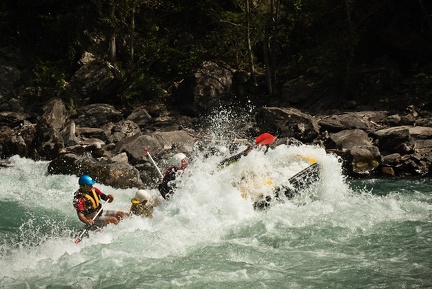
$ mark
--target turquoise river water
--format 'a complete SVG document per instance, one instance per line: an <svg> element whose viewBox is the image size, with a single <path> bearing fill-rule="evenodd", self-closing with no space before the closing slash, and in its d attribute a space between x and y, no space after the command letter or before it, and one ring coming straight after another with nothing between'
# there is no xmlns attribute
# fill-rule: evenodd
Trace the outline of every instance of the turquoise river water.
<svg viewBox="0 0 432 289"><path fill-rule="evenodd" d="M0 288L340 288L432 288L432 181L428 179L382 180L347 180L344 176L338 159L315 147L291 147L283 145L265 153L257 149L236 163L222 170L214 169L222 158L215 156L208 158L194 156L188 169L182 177L174 198L155 209L153 220L134 216L126 219L116 226L110 225L99 232L92 232L77 245L73 242L82 225L78 220L72 204L73 192L78 188L76 175L47 175L48 162L37 162L15 156L9 159L7 166L0 168ZM306 160L297 155L315 159L321 166L321 180L312 189L296 199L280 203L265 211L254 211L251 200L241 196L247 188L253 194L284 181L304 167ZM131 199L137 189L117 189L100 184L96 184L103 192L113 194L116 198L107 208L128 211Z"/></svg>

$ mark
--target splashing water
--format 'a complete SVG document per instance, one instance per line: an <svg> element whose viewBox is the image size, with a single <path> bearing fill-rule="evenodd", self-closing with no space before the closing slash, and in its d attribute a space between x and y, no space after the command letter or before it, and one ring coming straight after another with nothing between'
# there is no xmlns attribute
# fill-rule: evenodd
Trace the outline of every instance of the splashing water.
<svg viewBox="0 0 432 289"><path fill-rule="evenodd" d="M180 180L174 198L155 209L153 220L135 216L125 219L118 226L110 225L98 232L92 232L77 245L73 241L82 227L72 206L72 196L77 187L77 177L66 175L46 175L48 162L37 162L17 157L10 157L8 166L0 169L1 199L0 283L5 288L291 288L424 288L432 284L431 269L431 183L429 179L407 180L375 180L349 181L343 176L339 159L318 147L282 145L267 151L255 150L235 163L223 169L218 169L219 162L230 154L228 150L208 155L197 151L189 167ZM321 178L318 184L294 200L281 202L264 211L253 210L251 197L244 198L244 193L263 193L282 183L310 164L305 157L314 159L320 164ZM116 200L107 207L127 211L136 189L123 190L96 184L105 193L114 195ZM229 146L229 140L223 142L223 132L215 132L213 145Z"/></svg>

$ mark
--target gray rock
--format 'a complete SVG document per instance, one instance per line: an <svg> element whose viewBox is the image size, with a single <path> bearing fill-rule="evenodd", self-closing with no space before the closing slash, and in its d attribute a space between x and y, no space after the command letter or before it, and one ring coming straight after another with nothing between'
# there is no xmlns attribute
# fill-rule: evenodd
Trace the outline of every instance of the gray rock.
<svg viewBox="0 0 432 289"><path fill-rule="evenodd" d="M126 162L113 162L102 160L96 160L88 156L79 156L72 154L64 154L51 161L48 167L48 173L53 174L73 174L79 176L83 174L90 174L97 182L117 188L122 188L122 189L134 187L139 188L145 186L141 180L138 170Z"/></svg>
<svg viewBox="0 0 432 289"><path fill-rule="evenodd" d="M293 137L307 143L311 142L319 135L319 125L315 118L308 114L304 113L297 109L291 108L267 107L263 107L257 114L256 120L262 131L278 132L280 137Z"/></svg>

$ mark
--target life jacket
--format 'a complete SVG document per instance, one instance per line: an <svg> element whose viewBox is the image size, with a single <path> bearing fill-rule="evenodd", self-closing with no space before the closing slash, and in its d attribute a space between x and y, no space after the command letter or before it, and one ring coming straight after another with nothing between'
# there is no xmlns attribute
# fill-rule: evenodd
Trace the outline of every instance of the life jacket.
<svg viewBox="0 0 432 289"><path fill-rule="evenodd" d="M153 208L149 207L147 207L138 201L137 199L133 198L131 201L132 204L130 210L131 213L136 215L143 216L150 218L154 217L152 215Z"/></svg>
<svg viewBox="0 0 432 289"><path fill-rule="evenodd" d="M84 199L84 203L85 209L81 211L80 212L84 214L86 218L91 218L94 216L101 206L99 196L93 188L91 192L91 193L82 192L81 190L76 191L74 195L74 204L79 198Z"/></svg>

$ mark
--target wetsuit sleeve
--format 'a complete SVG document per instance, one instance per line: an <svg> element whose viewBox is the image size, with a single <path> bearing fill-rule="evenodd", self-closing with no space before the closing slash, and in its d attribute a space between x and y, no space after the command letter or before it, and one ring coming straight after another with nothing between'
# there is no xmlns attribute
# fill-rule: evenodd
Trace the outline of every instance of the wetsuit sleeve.
<svg viewBox="0 0 432 289"><path fill-rule="evenodd" d="M73 204L75 208L78 213L82 213L85 210L84 201L82 198L76 198L78 199L74 199Z"/></svg>
<svg viewBox="0 0 432 289"><path fill-rule="evenodd" d="M175 186L171 184L168 183L176 179L176 170L173 168L169 168L166 172L164 177L161 183L159 184L158 189L164 199L169 199L173 194L173 189Z"/></svg>
<svg viewBox="0 0 432 289"><path fill-rule="evenodd" d="M101 197L102 200L107 201L108 197L107 199L107 195L106 195L99 189L95 187L93 187L93 188L97 194Z"/></svg>
<svg viewBox="0 0 432 289"><path fill-rule="evenodd" d="M245 156L251 151L252 147L253 146L248 146L245 150L239 153L224 160L219 163L218 167L221 168L222 168L231 164L237 161L243 156Z"/></svg>
<svg viewBox="0 0 432 289"><path fill-rule="evenodd" d="M173 169L164 177L163 182L167 183L171 181L174 181L176 178L176 171L177 170Z"/></svg>

